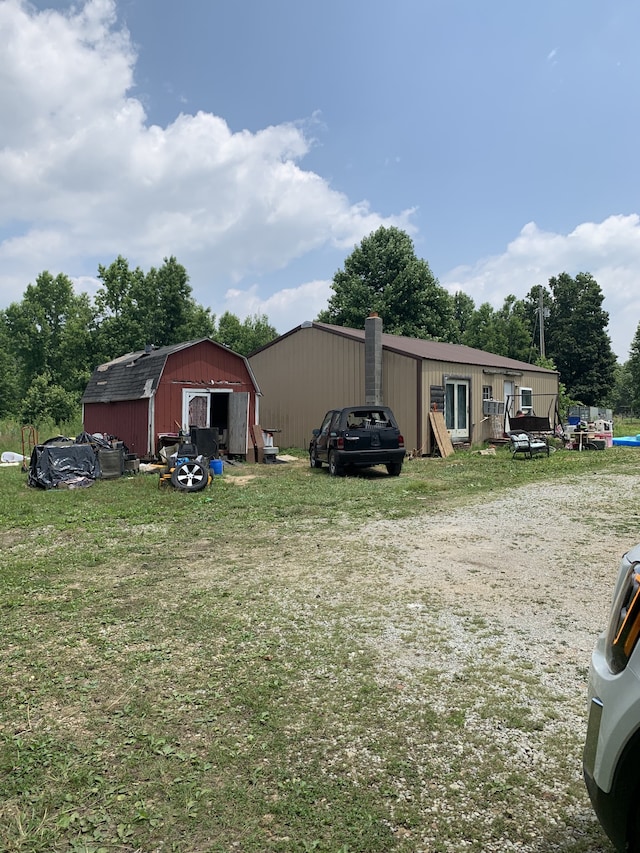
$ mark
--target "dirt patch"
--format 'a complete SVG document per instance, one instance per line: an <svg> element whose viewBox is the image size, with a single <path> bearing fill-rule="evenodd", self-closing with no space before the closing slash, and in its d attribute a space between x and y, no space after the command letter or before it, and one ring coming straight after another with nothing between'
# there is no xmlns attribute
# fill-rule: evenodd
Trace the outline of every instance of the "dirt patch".
<svg viewBox="0 0 640 853"><path fill-rule="evenodd" d="M240 475L236 476L234 475L229 477L229 482L232 482L236 485L245 485L255 479L257 475Z"/></svg>

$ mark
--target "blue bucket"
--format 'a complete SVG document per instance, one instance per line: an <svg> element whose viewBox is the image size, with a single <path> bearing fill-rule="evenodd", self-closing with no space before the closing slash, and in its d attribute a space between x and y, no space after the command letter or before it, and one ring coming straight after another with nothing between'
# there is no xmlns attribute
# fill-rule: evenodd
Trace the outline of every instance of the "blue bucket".
<svg viewBox="0 0 640 853"><path fill-rule="evenodd" d="M215 475L221 475L223 472L223 461L220 459L212 459L209 466L212 474Z"/></svg>

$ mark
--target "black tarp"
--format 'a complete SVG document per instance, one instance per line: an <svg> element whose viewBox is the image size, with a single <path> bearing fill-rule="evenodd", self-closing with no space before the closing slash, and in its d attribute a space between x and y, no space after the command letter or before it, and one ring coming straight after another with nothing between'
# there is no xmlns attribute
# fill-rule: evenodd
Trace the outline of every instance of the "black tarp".
<svg viewBox="0 0 640 853"><path fill-rule="evenodd" d="M77 444L68 446L38 445L34 448L31 456L28 480L28 485L48 489L55 488L62 484L70 486L80 486L91 485L101 474L99 461L91 445L85 444Z"/></svg>

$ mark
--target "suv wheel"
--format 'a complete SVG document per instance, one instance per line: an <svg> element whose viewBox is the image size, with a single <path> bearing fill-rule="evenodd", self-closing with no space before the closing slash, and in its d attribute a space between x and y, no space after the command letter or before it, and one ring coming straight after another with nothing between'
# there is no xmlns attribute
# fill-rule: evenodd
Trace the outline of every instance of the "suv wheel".
<svg viewBox="0 0 640 853"><path fill-rule="evenodd" d="M171 475L171 481L175 488L185 491L198 491L204 489L208 483L208 472L204 466L199 462L195 460L189 460L175 467Z"/></svg>
<svg viewBox="0 0 640 853"><path fill-rule="evenodd" d="M402 468L402 462L395 462L393 463L388 463L386 466L387 471L390 476L399 476L401 472Z"/></svg>
<svg viewBox="0 0 640 853"><path fill-rule="evenodd" d="M636 795L632 800L629 818L628 839L628 853L640 853L640 813L637 806L637 796L640 792L639 790Z"/></svg>
<svg viewBox="0 0 640 853"><path fill-rule="evenodd" d="M335 454L332 450L329 455L329 459L328 461L329 467L329 471L330 475L335 477L344 475L344 468L339 464Z"/></svg>
<svg viewBox="0 0 640 853"><path fill-rule="evenodd" d="M322 467L322 463L317 457L315 448L311 448L309 452L309 457L310 467L318 469Z"/></svg>

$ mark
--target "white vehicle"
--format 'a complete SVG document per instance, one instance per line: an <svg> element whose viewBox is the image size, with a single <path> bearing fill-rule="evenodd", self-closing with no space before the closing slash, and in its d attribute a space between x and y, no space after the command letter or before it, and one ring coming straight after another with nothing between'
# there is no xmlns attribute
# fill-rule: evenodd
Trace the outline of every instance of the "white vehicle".
<svg viewBox="0 0 640 853"><path fill-rule="evenodd" d="M592 656L589 680L589 717L583 762L584 778L594 809L603 828L620 853L640 853L640 544L623 556L614 591L608 629L599 638Z"/></svg>

